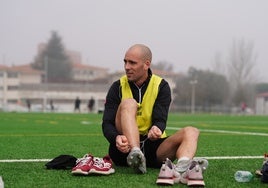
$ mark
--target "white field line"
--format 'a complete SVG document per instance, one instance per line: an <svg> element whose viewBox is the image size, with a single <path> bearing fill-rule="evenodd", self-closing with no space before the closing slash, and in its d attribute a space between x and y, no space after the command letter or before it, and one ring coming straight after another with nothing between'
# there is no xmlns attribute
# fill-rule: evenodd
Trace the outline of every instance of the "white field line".
<svg viewBox="0 0 268 188"><path fill-rule="evenodd" d="M214 156L214 157L212 156L208 157L210 156L206 157L201 157L206 159L210 160L209 159L213 160L213 159L217 160L228 159L257 159L262 158L263 160L264 156Z"/></svg>
<svg viewBox="0 0 268 188"><path fill-rule="evenodd" d="M237 134L244 135L251 135L264 136L268 136L268 133L262 133L248 132L232 131L221 130L217 130L203 129L198 129L202 132L206 132L219 133ZM168 127L165 129L172 130L178 130L181 128L175 127Z"/></svg>
<svg viewBox="0 0 268 188"><path fill-rule="evenodd" d="M3 159L5 160L0 160L0 163L6 163L21 162L47 162L53 160L51 159Z"/></svg>
<svg viewBox="0 0 268 188"><path fill-rule="evenodd" d="M229 160L236 159L261 159L264 157L262 156L209 156L205 157L196 157L199 158L205 158L209 160L216 160L231 159ZM48 162L52 160L53 159L3 159L5 160L0 160L0 163L14 163L25 162L23 163L28 162Z"/></svg>

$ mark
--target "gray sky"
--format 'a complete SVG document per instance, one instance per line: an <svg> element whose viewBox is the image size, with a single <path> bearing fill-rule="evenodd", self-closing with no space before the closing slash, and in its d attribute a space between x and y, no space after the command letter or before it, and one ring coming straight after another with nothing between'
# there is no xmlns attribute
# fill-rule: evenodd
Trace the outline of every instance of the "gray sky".
<svg viewBox="0 0 268 188"><path fill-rule="evenodd" d="M220 53L223 62L227 62L233 39L254 42L254 51L257 56L255 71L259 76L259 80L268 82L268 0L137 0L133 1L123 0L18 0L0 0L0 62L7 65L18 64L24 64L32 62L37 52L37 43L49 41L52 29L56 31L62 38L65 48L81 52L83 63L95 66L105 67L114 70L123 70L123 59L125 51L133 44L140 43L148 45L153 53L153 62L165 61L173 64L176 72L186 72L191 65L199 69L207 69L211 68L216 53Z"/></svg>

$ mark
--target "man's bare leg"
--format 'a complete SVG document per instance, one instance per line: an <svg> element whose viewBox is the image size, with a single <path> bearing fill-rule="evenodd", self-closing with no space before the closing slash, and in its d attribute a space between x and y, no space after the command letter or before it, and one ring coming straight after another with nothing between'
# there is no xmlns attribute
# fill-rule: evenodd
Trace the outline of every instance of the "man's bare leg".
<svg viewBox="0 0 268 188"><path fill-rule="evenodd" d="M130 150L130 152L127 158L127 162L131 167L135 168L138 172L145 173L146 171L146 160L143 154L140 149L140 142L138 126L136 122L136 118L137 108L138 107L137 102L133 99L126 99L121 102L116 117L116 126L118 131L127 138L129 144Z"/></svg>
<svg viewBox="0 0 268 188"><path fill-rule="evenodd" d="M177 177L179 173L182 177L180 181L185 184L186 183L187 183L185 176L186 176L185 172L189 169L191 165L198 165L200 169L203 172L208 166L208 161L205 159L193 159L196 153L199 134L199 130L198 129L194 127L188 126L178 131L173 135L166 139L159 147L157 151L157 156L159 161L163 161L167 158L168 158L172 160L178 159L177 163L175 167L175 172L178 172ZM201 181L202 185L204 183L202 179Z"/></svg>
<svg viewBox="0 0 268 188"><path fill-rule="evenodd" d="M119 107L116 117L116 127L120 134L125 135L127 138L131 149L134 147L140 147L139 133L138 128L136 121L136 117L137 109L138 106L136 101L133 99L126 99L122 101Z"/></svg>
<svg viewBox="0 0 268 188"><path fill-rule="evenodd" d="M168 158L172 160L177 159L183 158L181 157L186 157L190 159L193 158L196 152L198 139L199 135L199 130L193 127L188 126L178 131L174 134L168 137L159 147L157 151L157 157L160 162L166 160L164 159Z"/></svg>

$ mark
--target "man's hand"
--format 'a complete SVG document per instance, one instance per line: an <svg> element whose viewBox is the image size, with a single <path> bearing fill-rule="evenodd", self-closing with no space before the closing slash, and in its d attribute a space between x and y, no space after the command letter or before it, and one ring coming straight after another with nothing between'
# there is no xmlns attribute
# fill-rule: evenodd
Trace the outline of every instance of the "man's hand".
<svg viewBox="0 0 268 188"><path fill-rule="evenodd" d="M116 138L116 146L118 149L120 151L124 153L128 153L130 151L130 147L127 139L124 135L118 135Z"/></svg>
<svg viewBox="0 0 268 188"><path fill-rule="evenodd" d="M152 126L148 133L148 138L151 140L156 140L160 138L161 138L162 132L158 127L154 125L155 126Z"/></svg>

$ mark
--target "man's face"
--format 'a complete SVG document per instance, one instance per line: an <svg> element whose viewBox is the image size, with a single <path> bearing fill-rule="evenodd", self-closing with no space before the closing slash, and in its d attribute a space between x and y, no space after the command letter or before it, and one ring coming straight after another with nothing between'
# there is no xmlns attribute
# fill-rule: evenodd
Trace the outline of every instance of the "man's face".
<svg viewBox="0 0 268 188"><path fill-rule="evenodd" d="M144 60L140 49L138 48L131 48L126 52L124 60L124 66L126 74L127 77L129 81L131 81L135 83L139 86L141 84L147 79L149 66L150 66L150 61L146 60Z"/></svg>

